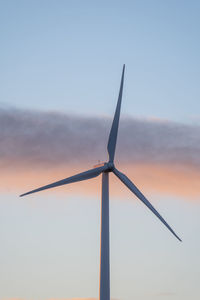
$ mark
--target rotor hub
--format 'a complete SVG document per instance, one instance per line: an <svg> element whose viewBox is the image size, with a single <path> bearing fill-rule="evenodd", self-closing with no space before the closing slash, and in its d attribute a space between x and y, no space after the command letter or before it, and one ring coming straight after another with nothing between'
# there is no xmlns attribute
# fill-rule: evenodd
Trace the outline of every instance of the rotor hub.
<svg viewBox="0 0 200 300"><path fill-rule="evenodd" d="M109 162L105 165L109 168L106 170L109 172L113 171L113 170L115 167L113 162Z"/></svg>

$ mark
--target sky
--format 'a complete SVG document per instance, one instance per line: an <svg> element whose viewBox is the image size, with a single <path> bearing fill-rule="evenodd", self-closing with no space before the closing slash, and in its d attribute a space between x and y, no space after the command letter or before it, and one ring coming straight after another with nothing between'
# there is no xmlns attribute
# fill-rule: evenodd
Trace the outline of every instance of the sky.
<svg viewBox="0 0 200 300"><path fill-rule="evenodd" d="M168 231L114 176L110 174L110 223L111 299L120 300L198 300L200 296L199 282L200 272L200 239L199 235L200 225L200 134L200 95L199 80L200 76L199 1L160 0L144 1L47 1L2 1L0 3L0 78L1 82L0 101L0 240L1 247L0 264L0 300L59 300L74 299L91 300L98 299L99 288L100 232L100 211L101 177L23 198L18 198L19 194L88 169L107 158L106 145L118 95L122 65L126 63L124 90L118 141L116 152L116 166L134 181L184 242L178 242Z"/></svg>

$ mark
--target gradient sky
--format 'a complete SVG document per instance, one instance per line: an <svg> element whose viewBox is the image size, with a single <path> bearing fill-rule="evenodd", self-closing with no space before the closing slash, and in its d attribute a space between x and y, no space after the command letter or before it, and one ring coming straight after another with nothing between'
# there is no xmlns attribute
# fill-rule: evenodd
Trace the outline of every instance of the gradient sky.
<svg viewBox="0 0 200 300"><path fill-rule="evenodd" d="M200 61L199 20L200 2L183 0L121 1L12 1L0 1L0 45L0 77L1 81L0 98L0 166L1 170L0 205L0 300L16 299L29 300L40 300L82 298L98 298L100 222L100 178L91 181L20 199L17 195L38 185L47 183L91 167L99 159L105 159L105 145L117 99L122 66L126 64L124 95L122 105L122 123L117 157L121 159L121 165L147 196L183 240L180 244L154 216L111 175L111 210L111 298L121 300L200 300L199 280L200 276L200 199L199 127L200 123ZM137 129L129 141L125 131L135 125ZM75 130L67 131L69 120L79 123ZM95 146L86 156L90 143L98 136L101 143L95 141ZM89 137L91 124L93 129L93 138ZM58 127L63 133L58 138ZM84 137L86 141L76 142ZM156 131L157 139L152 135ZM138 138L141 131L143 138ZM48 152L53 147L54 153ZM45 135L41 135L44 127Z"/></svg>

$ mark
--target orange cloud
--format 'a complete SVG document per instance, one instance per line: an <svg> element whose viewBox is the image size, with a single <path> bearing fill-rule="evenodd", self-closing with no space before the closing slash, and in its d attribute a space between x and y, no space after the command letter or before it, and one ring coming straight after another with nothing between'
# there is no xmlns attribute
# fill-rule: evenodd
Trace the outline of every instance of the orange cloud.
<svg viewBox="0 0 200 300"><path fill-rule="evenodd" d="M145 195L152 194L173 196L173 195L187 199L200 199L200 174L199 169L185 166L181 166L156 164L137 164L133 165L122 165L119 169L129 177L140 189ZM79 167L73 168L72 166L60 168L34 168L16 169L11 171L5 170L0 176L1 185L0 190L3 192L7 192L19 194L49 183L59 180L83 171L88 168L84 165L79 165ZM101 176L97 177L97 178L67 185L41 192L46 194L51 193L71 194L88 195L100 195L101 189ZM131 196L130 192L114 175L110 175L110 194L122 198Z"/></svg>

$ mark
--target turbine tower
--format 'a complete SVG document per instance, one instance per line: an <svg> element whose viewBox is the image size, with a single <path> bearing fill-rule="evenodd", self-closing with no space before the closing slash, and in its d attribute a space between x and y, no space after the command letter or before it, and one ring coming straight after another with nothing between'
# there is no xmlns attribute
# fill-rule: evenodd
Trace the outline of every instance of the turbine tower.
<svg viewBox="0 0 200 300"><path fill-rule="evenodd" d="M181 240L158 212L140 191L128 177L120 171L115 168L114 161L115 153L118 131L120 114L124 80L125 64L123 67L120 88L119 93L118 100L112 125L108 141L107 149L109 157L109 161L95 167L89 170L64 179L35 189L21 195L20 197L37 192L71 183L77 182L85 180L94 178L102 174L102 185L101 208L101 232L100 265L100 281L99 296L100 300L110 300L110 274L109 251L109 173L112 172L121 180L124 185L134 193L136 197L144 203L152 212L171 232L180 242Z"/></svg>

